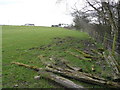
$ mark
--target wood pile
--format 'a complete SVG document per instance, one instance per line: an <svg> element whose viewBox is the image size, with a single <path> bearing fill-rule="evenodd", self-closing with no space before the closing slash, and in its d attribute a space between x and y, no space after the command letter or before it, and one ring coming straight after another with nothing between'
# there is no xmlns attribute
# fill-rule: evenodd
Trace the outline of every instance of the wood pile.
<svg viewBox="0 0 120 90"><path fill-rule="evenodd" d="M90 84L103 86L113 88L120 88L120 86L119 82L109 81L105 79L98 76L97 76L83 72L81 68L79 68L71 66L63 60L62 59L59 61L57 61L63 65L55 64L57 63L51 64L49 64L45 63L46 67L47 68L40 68L33 66L27 65L22 63L16 62L12 62L12 64L15 64L20 66L24 66L24 67L32 69L38 72L41 78L42 77L46 79L50 79L48 80L54 81L54 82L59 84L66 88L81 88L85 89L85 87L79 84L79 85L72 81L70 80L73 79L74 79L78 81L83 82ZM44 58L43 56L39 56L39 58L43 61L45 61L41 59L45 59ZM54 58L49 58L52 60L54 60Z"/></svg>

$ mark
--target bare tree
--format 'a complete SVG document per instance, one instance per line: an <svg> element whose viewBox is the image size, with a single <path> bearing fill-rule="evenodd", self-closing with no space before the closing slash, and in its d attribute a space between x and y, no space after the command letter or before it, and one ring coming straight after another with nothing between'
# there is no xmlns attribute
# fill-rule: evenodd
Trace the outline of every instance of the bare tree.
<svg viewBox="0 0 120 90"><path fill-rule="evenodd" d="M120 36L118 32L119 32L118 27L118 21L117 23L118 15L117 10L120 10L116 8L118 7L116 6L120 7L119 6L116 2L108 0L104 1L106 0L100 0L100 3L99 0L93 0L94 2L95 3L91 3L90 0L86 0L89 5L90 6L96 11L97 11L98 14L100 18L101 18L105 21L105 25L107 23L109 23L111 27L111 34L113 37L112 54L113 53L114 55L114 52L117 46L119 47L117 48L119 51L120 46L119 43L118 45L116 42L118 41L118 43L120 42L118 40L119 40ZM93 4L96 3L98 4L99 2L99 6L97 7ZM120 53L120 52L117 52L119 53Z"/></svg>
<svg viewBox="0 0 120 90"><path fill-rule="evenodd" d="M113 55L114 53L114 52L117 48L118 53L120 53L120 37L119 22L118 24L119 20L118 20L120 17L120 1L110 0L83 0L86 1L87 5L88 6L86 6L80 10L77 10L77 8L74 14L77 12L77 14L81 14L78 12L82 11L87 14L90 14L89 21L91 16L92 17L91 20L92 21L97 20L94 22L96 22L103 25L108 25L112 28L109 31L113 40L112 49ZM76 19L74 19L74 22L78 25L80 25L81 20L83 20L83 22L85 21L78 16L80 15L76 15ZM59 1L63 1L61 0L56 0ZM92 8L92 9L90 8L91 6ZM107 29L106 31L108 31Z"/></svg>

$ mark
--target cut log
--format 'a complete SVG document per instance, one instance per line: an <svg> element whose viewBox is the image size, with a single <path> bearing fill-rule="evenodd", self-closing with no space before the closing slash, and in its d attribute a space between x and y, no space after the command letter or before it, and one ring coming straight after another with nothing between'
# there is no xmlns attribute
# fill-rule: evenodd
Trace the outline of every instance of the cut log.
<svg viewBox="0 0 120 90"><path fill-rule="evenodd" d="M65 78L61 76L59 76L50 72L43 71L39 71L40 77L44 77L43 78L51 80L58 84L60 84L60 85L65 87L66 88L76 88L85 90L85 88L83 86L75 84L74 82Z"/></svg>
<svg viewBox="0 0 120 90"><path fill-rule="evenodd" d="M95 79L91 77L89 77L81 73L75 72L71 71L73 72L69 71L65 70L67 71L59 71L55 69L51 68L48 67L46 70L54 73L59 74L63 76L67 77L81 81L92 84L100 85L108 87L120 88L120 85L119 84L115 82L102 80L98 79Z"/></svg>

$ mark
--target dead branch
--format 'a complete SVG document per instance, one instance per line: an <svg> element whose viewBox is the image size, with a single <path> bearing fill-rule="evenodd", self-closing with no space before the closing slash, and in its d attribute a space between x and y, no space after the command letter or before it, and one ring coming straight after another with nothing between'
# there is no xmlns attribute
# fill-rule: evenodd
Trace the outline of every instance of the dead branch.
<svg viewBox="0 0 120 90"><path fill-rule="evenodd" d="M17 62L13 62L10 64L15 64L21 66L23 66L27 68L32 69L36 71L38 71L42 69L35 66L32 66L25 64Z"/></svg>
<svg viewBox="0 0 120 90"><path fill-rule="evenodd" d="M83 89L84 87L80 85L75 84L74 82L61 76L59 76L50 72L44 71L39 71L41 77L46 78L44 79L48 79L57 83L67 88L76 88Z"/></svg>

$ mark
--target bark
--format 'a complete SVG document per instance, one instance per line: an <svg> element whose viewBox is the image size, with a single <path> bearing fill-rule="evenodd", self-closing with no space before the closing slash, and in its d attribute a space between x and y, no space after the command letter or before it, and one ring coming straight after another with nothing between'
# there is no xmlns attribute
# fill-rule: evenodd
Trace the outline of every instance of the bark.
<svg viewBox="0 0 120 90"><path fill-rule="evenodd" d="M116 88L120 88L120 85L118 83L110 81L103 80L99 79L95 79L91 77L85 75L81 73L68 71L59 71L52 68L47 68L47 72L48 71L58 74L59 74L63 76L67 77L78 80L79 81L80 81L92 84L100 85L113 88L113 87Z"/></svg>
<svg viewBox="0 0 120 90"><path fill-rule="evenodd" d="M74 82L63 77L57 75L50 72L43 71L39 71L41 77L46 78L44 79L48 79L55 82L56 83L61 85L65 87L66 88L76 88L80 89L85 90L85 88L83 86L75 84Z"/></svg>

